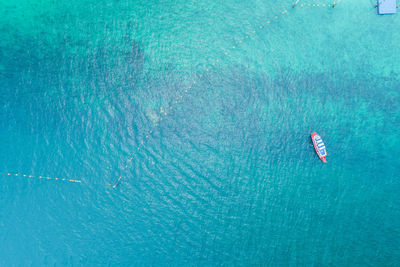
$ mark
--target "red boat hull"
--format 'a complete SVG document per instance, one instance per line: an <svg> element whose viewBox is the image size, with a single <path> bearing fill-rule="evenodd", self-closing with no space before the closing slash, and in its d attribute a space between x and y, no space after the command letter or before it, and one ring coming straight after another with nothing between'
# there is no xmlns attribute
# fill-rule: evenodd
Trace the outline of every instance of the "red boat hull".
<svg viewBox="0 0 400 267"><path fill-rule="evenodd" d="M319 153L319 151L314 140L314 137L318 134L315 132L314 131L311 135L311 137L313 144L315 150L319 158L325 163L327 163L326 158L326 156L321 156Z"/></svg>

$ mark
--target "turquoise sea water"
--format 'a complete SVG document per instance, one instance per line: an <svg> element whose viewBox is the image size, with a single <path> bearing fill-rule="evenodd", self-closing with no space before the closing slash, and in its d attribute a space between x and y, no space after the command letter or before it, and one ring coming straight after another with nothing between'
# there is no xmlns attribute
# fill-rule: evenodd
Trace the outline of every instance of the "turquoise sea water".
<svg viewBox="0 0 400 267"><path fill-rule="evenodd" d="M343 0L335 8L327 7L328 1L301 1L295 9L290 8L294 1L197 1L7 0L0 3L0 266L102 265L159 266L165 265L222 266L238 265L278 266L400 266L400 156L400 15L377 16L373 1ZM314 153L309 134L316 130L326 142L328 164L323 164ZM41 179L40 176L80 180L81 183L51 179ZM122 177L119 186L112 188L118 177Z"/></svg>

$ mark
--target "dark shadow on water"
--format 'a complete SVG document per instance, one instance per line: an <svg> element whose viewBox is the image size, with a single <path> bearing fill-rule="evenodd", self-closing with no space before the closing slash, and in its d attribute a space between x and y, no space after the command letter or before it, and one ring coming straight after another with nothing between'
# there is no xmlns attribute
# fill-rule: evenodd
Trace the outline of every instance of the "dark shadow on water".
<svg viewBox="0 0 400 267"><path fill-rule="evenodd" d="M64 39L55 44L48 44L38 43L33 40L25 40L21 37L14 37L21 40L17 50L12 47L0 47L0 54L3 60L2 64L3 68L0 73L0 79L4 85L4 89L0 94L2 103L6 101L15 101L21 99L28 101L33 98L44 98L49 99L60 98L64 99L73 98L85 99L92 96L100 96L114 93L119 90L135 90L138 82L143 74L143 68L145 55L138 42L125 37L117 45L99 44L94 47L86 44L74 44L72 40Z"/></svg>

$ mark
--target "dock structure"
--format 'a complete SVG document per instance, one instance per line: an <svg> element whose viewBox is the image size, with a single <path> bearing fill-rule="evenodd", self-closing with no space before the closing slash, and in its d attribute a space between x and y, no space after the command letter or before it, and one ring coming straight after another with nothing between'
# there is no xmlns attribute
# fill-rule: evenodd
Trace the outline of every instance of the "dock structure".
<svg viewBox="0 0 400 267"><path fill-rule="evenodd" d="M397 7L396 0L378 0L378 5L377 3L378 10L378 14L382 15L389 14L395 14L397 10L396 9Z"/></svg>

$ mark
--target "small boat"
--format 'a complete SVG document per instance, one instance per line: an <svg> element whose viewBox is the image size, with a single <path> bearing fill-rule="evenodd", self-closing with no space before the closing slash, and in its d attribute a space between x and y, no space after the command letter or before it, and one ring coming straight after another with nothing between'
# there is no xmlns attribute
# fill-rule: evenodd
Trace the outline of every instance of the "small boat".
<svg viewBox="0 0 400 267"><path fill-rule="evenodd" d="M320 159L325 163L327 162L326 159L327 151L326 153L326 148L320 136L315 132L314 131L311 135L312 142L316 152Z"/></svg>

